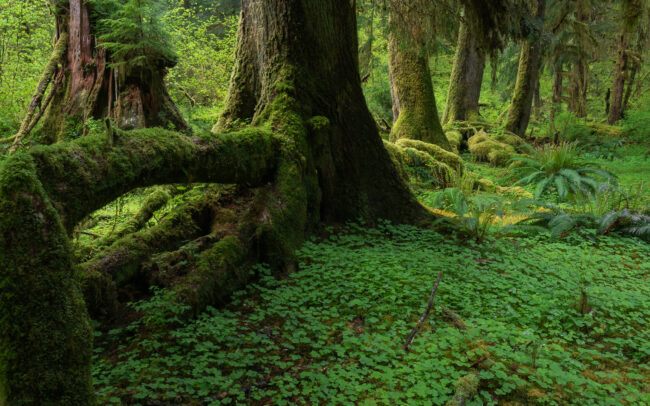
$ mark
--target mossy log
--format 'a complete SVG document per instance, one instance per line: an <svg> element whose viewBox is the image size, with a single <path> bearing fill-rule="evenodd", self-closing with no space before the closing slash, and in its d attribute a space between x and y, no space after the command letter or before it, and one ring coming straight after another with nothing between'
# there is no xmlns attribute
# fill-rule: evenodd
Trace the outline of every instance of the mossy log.
<svg viewBox="0 0 650 406"><path fill-rule="evenodd" d="M592 130L592 132L600 136L611 137L620 137L623 135L623 131L622 127L604 124L596 123L586 123L586 126Z"/></svg>
<svg viewBox="0 0 650 406"><path fill-rule="evenodd" d="M446 150L437 145L421 141L406 139L400 139L395 144L403 148L412 148L428 154L435 160L444 163L452 168L460 175L462 175L464 169L464 165L461 157L454 153Z"/></svg>

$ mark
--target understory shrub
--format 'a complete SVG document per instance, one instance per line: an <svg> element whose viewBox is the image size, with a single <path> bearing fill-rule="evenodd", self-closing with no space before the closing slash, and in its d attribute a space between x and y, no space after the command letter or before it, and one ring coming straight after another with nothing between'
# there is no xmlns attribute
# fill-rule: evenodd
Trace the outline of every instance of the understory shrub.
<svg viewBox="0 0 650 406"><path fill-rule="evenodd" d="M597 165L584 159L581 155L575 144L563 143L557 146L547 146L533 150L532 156L515 156L510 161L518 164L514 166L512 177L518 179L514 186L535 184L535 198L538 199L543 195L555 192L559 200L571 199L594 196L598 191L599 183L606 182L616 184L616 176L608 171L597 167Z"/></svg>

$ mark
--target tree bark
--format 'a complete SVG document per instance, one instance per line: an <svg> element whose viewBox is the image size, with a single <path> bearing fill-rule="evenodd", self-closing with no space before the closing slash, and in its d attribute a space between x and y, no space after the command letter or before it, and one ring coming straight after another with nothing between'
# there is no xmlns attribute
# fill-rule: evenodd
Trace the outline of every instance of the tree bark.
<svg viewBox="0 0 650 406"><path fill-rule="evenodd" d="M523 43L519 61L518 72L513 96L505 125L505 129L514 133L522 137L524 136L530 119L532 104L536 82L540 65L541 49L541 32L532 39ZM546 0L536 0L534 14L538 19L544 19Z"/></svg>
<svg viewBox="0 0 650 406"><path fill-rule="evenodd" d="M395 120L390 135L391 142L404 138L418 140L438 145L448 150L451 148L442 128L438 114L428 61L426 49L415 40L409 41L400 41L396 31L395 25L400 23L400 17L389 11L390 23L393 27L389 35L389 69L391 84L391 92L393 99L393 111Z"/></svg>
<svg viewBox="0 0 650 406"><path fill-rule="evenodd" d="M587 113L586 107L588 80L588 72L589 68L587 63L580 57L578 61L574 64L571 77L571 84L570 88L568 109L578 117L586 117Z"/></svg>
<svg viewBox="0 0 650 406"><path fill-rule="evenodd" d="M373 222L382 217L396 222L431 221L431 215L416 201L388 156L362 95L358 70L355 3L330 0L243 0L238 55L226 110L218 125L229 129L248 119L259 126L226 135L204 135L192 138L160 129L123 132L116 130L112 137L93 136L12 155L0 163L0 332L0 404L61 404L90 405L93 401L90 368L92 341L87 312L80 293L67 234L85 216L135 187L184 182L234 183L259 188L250 234L256 237L252 243L230 235L205 256L206 269L217 270L211 282L222 275L222 267L239 261L242 253L263 252L257 258L273 265L290 262L294 251L319 221L342 222L361 218ZM206 282L195 275L190 277L192 286L207 286ZM188 295L210 296L212 292L192 291Z"/></svg>
<svg viewBox="0 0 650 406"><path fill-rule="evenodd" d="M559 109L561 105L562 97L562 88L563 78L562 65L556 61L554 68L553 78L552 95L552 103L550 111L550 124L552 132L555 134L557 130L555 127L555 121L556 114Z"/></svg>
<svg viewBox="0 0 650 406"><path fill-rule="evenodd" d="M479 101L485 63L485 54L478 44L466 21L462 19L459 31L457 45L447 98L447 102L444 110L442 122L446 124L455 121L476 120L479 116Z"/></svg>
<svg viewBox="0 0 650 406"><path fill-rule="evenodd" d="M177 130L187 130L187 125L172 101L164 85L165 67L151 71L143 69L130 73L120 81L115 80L115 70L106 65L110 62L110 57L97 41L94 23L90 15L90 4L83 0L68 0L66 5L57 7L60 12L56 15L57 33L67 35L67 54L57 72L62 69L62 83L58 84L52 101L43 118L43 128L51 143L64 139L66 134L85 135L85 123L89 119L113 118L120 128L128 129L161 126L167 129L171 126Z"/></svg>
<svg viewBox="0 0 650 406"><path fill-rule="evenodd" d="M626 54L628 46L628 40L629 34L628 29L624 27L619 36L618 42L616 63L614 73L614 80L611 88L610 99L610 104L608 122L610 125L615 123L622 118L623 110L623 101L625 82L625 73L627 61Z"/></svg>

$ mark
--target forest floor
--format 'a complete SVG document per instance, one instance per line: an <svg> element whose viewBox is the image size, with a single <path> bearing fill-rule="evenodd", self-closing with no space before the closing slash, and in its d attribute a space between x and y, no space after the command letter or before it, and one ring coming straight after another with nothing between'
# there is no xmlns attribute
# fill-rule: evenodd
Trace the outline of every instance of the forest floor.
<svg viewBox="0 0 650 406"><path fill-rule="evenodd" d="M452 398L458 379L472 375L479 377L478 394L465 404L588 404L635 405L650 404L650 282L650 244L638 239L585 231L553 239L548 233L503 232L495 226L482 242L428 229L384 223L373 229L358 223L330 229L305 244L299 253L299 270L277 281L263 266L256 270L266 276L237 295L223 310L210 308L193 321L183 322L177 317L186 309L170 301L165 291L156 291L152 299L132 304L143 318L111 331L96 325L94 376L100 404L364 404L444 404ZM650 201L648 147L639 144L621 147L614 158L599 161L618 175L621 185L646 204ZM104 218L95 231L101 233L137 207L138 194L105 209ZM432 311L406 352L402 346L425 308L438 272L443 273ZM470 162L468 168L505 187L508 170ZM514 199L495 193L483 193L508 205ZM426 205L434 192L421 189L417 194ZM517 220L516 213L500 221L507 225Z"/></svg>

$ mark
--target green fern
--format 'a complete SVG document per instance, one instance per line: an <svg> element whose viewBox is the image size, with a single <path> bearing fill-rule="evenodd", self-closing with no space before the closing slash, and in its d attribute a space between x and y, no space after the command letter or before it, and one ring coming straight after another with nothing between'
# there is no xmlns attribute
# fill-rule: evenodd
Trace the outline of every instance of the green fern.
<svg viewBox="0 0 650 406"><path fill-rule="evenodd" d="M534 195L536 200L555 190L560 200L564 201L570 198L583 197L592 197L597 194L600 182L607 182L613 185L617 184L616 177L611 172L599 168L594 164L581 158L575 144L562 144L558 146L548 146L534 150L532 156L517 156L510 160L516 164L513 170L513 177L518 179L514 186L535 184L535 190Z"/></svg>
<svg viewBox="0 0 650 406"><path fill-rule="evenodd" d="M495 225L495 220L499 217L503 217L503 211L501 203L493 199L489 199L476 196L468 197L463 190L455 187L453 188L447 188L437 195L433 206L453 212L456 217L442 217L434 222L434 226L441 223L446 223L466 234L474 238L477 242L481 242L488 235Z"/></svg>

